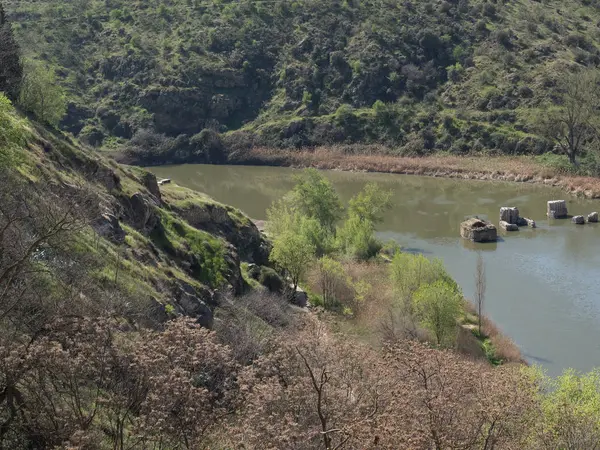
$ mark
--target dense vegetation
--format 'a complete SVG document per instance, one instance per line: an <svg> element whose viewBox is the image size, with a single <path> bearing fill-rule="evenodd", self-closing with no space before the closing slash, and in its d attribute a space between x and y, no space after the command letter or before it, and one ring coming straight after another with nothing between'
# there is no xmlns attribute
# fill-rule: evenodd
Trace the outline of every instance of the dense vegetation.
<svg viewBox="0 0 600 450"><path fill-rule="evenodd" d="M68 94L69 105L62 126L93 145L115 148L131 140L127 146L131 159L148 163L184 161L223 161L227 153L253 145L293 147L339 143L384 144L391 152L414 155L443 150L459 154L490 150L509 154L540 153L554 149L554 141L537 127L547 108L561 102L561 79L570 72L596 66L600 59L599 9L594 0L495 1L485 0L366 1L243 1L153 0L142 2L83 0L66 2L50 1L6 3L26 55L52 67Z"/></svg>

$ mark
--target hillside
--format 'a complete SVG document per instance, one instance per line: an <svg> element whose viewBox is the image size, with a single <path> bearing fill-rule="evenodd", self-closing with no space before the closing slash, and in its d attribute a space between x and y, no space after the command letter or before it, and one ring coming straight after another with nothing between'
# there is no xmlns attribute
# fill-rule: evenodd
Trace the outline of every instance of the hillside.
<svg viewBox="0 0 600 450"><path fill-rule="evenodd" d="M192 0L109 1L93 0L53 1L36 2L5 2L25 53L52 65L68 94L69 108L61 126L93 145L117 150L126 143L133 161L152 163L183 161L224 161L226 153L253 145L272 147L298 147L342 143L383 144L395 153L414 155L443 150L456 153L492 151L510 154L540 154L553 147L537 134L536 121L556 98L557 83L568 71L587 66L595 67L600 60L600 9L594 0L499 1L469 0L382 1L294 1L219 2Z"/></svg>

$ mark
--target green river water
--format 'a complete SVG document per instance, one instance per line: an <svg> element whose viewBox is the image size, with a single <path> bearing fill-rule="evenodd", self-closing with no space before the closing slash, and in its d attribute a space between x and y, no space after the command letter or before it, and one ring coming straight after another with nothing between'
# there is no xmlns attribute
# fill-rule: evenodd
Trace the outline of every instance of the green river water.
<svg viewBox="0 0 600 450"><path fill-rule="evenodd" d="M593 224L578 227L567 220L548 221L545 216L547 200L567 199L570 214L586 214L600 209L600 201L577 199L555 188L521 183L486 182L397 175L338 172L325 172L345 201L373 180L393 192L394 206L378 229L380 238L396 240L405 250L443 259L448 270L461 286L467 299L473 296L477 249L483 252L487 274L486 312L519 346L523 354L530 362L543 365L550 375L557 375L567 366L586 371L600 364L600 226ZM254 219L265 219L265 213L270 204L290 190L294 183L294 169L269 167L184 165L151 168L158 177L169 178L181 185L206 193L221 202L237 207ZM518 206L522 216L537 220L538 229L524 229L507 235L501 233L502 239L495 244L473 244L459 238L459 224L465 217L475 215L489 219L497 225L500 206Z"/></svg>

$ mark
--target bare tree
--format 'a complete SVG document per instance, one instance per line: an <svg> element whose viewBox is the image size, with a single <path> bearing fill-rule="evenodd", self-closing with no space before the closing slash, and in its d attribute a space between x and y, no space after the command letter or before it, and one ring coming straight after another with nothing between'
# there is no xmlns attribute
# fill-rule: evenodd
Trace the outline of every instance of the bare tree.
<svg viewBox="0 0 600 450"><path fill-rule="evenodd" d="M559 90L562 94L559 106L546 111L540 122L540 132L557 146L562 152L568 156L569 160L573 165L577 164L577 157L596 139L598 126L597 121L598 114L597 110L600 103L600 98L597 93L599 77L597 71L588 69L567 76L559 82Z"/></svg>
<svg viewBox="0 0 600 450"><path fill-rule="evenodd" d="M477 310L478 318L478 331L481 336L482 330L482 318L485 300L486 288L486 279L485 264L481 252L478 252L477 259L475 277L475 302Z"/></svg>

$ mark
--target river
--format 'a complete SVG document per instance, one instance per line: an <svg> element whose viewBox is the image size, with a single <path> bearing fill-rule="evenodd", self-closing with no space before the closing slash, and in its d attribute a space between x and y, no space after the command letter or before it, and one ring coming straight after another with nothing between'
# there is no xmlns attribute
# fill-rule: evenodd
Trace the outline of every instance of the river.
<svg viewBox="0 0 600 450"><path fill-rule="evenodd" d="M558 189L530 184L446 179L403 175L336 172L325 172L345 202L369 181L375 181L393 192L394 206L377 230L383 240L393 239L409 251L442 258L448 270L461 286L466 297L471 298L474 291L474 275L477 250L481 250L486 264L487 278L486 312L504 332L515 341L528 361L542 365L552 377L569 367L581 370L589 370L600 365L600 226L593 224L578 226L567 220L548 221L545 216L547 200L566 199L570 214L586 214L600 209L600 202L571 197ZM206 193L221 202L237 207L254 219L265 219L265 212L269 205L292 188L296 171L288 168L233 166L184 165L151 168L158 177L169 178L181 185ZM475 215L489 219L497 225L500 206L517 206L523 216L535 219L539 227L502 235L502 240L493 244L474 244L459 238L459 224L465 217Z"/></svg>

